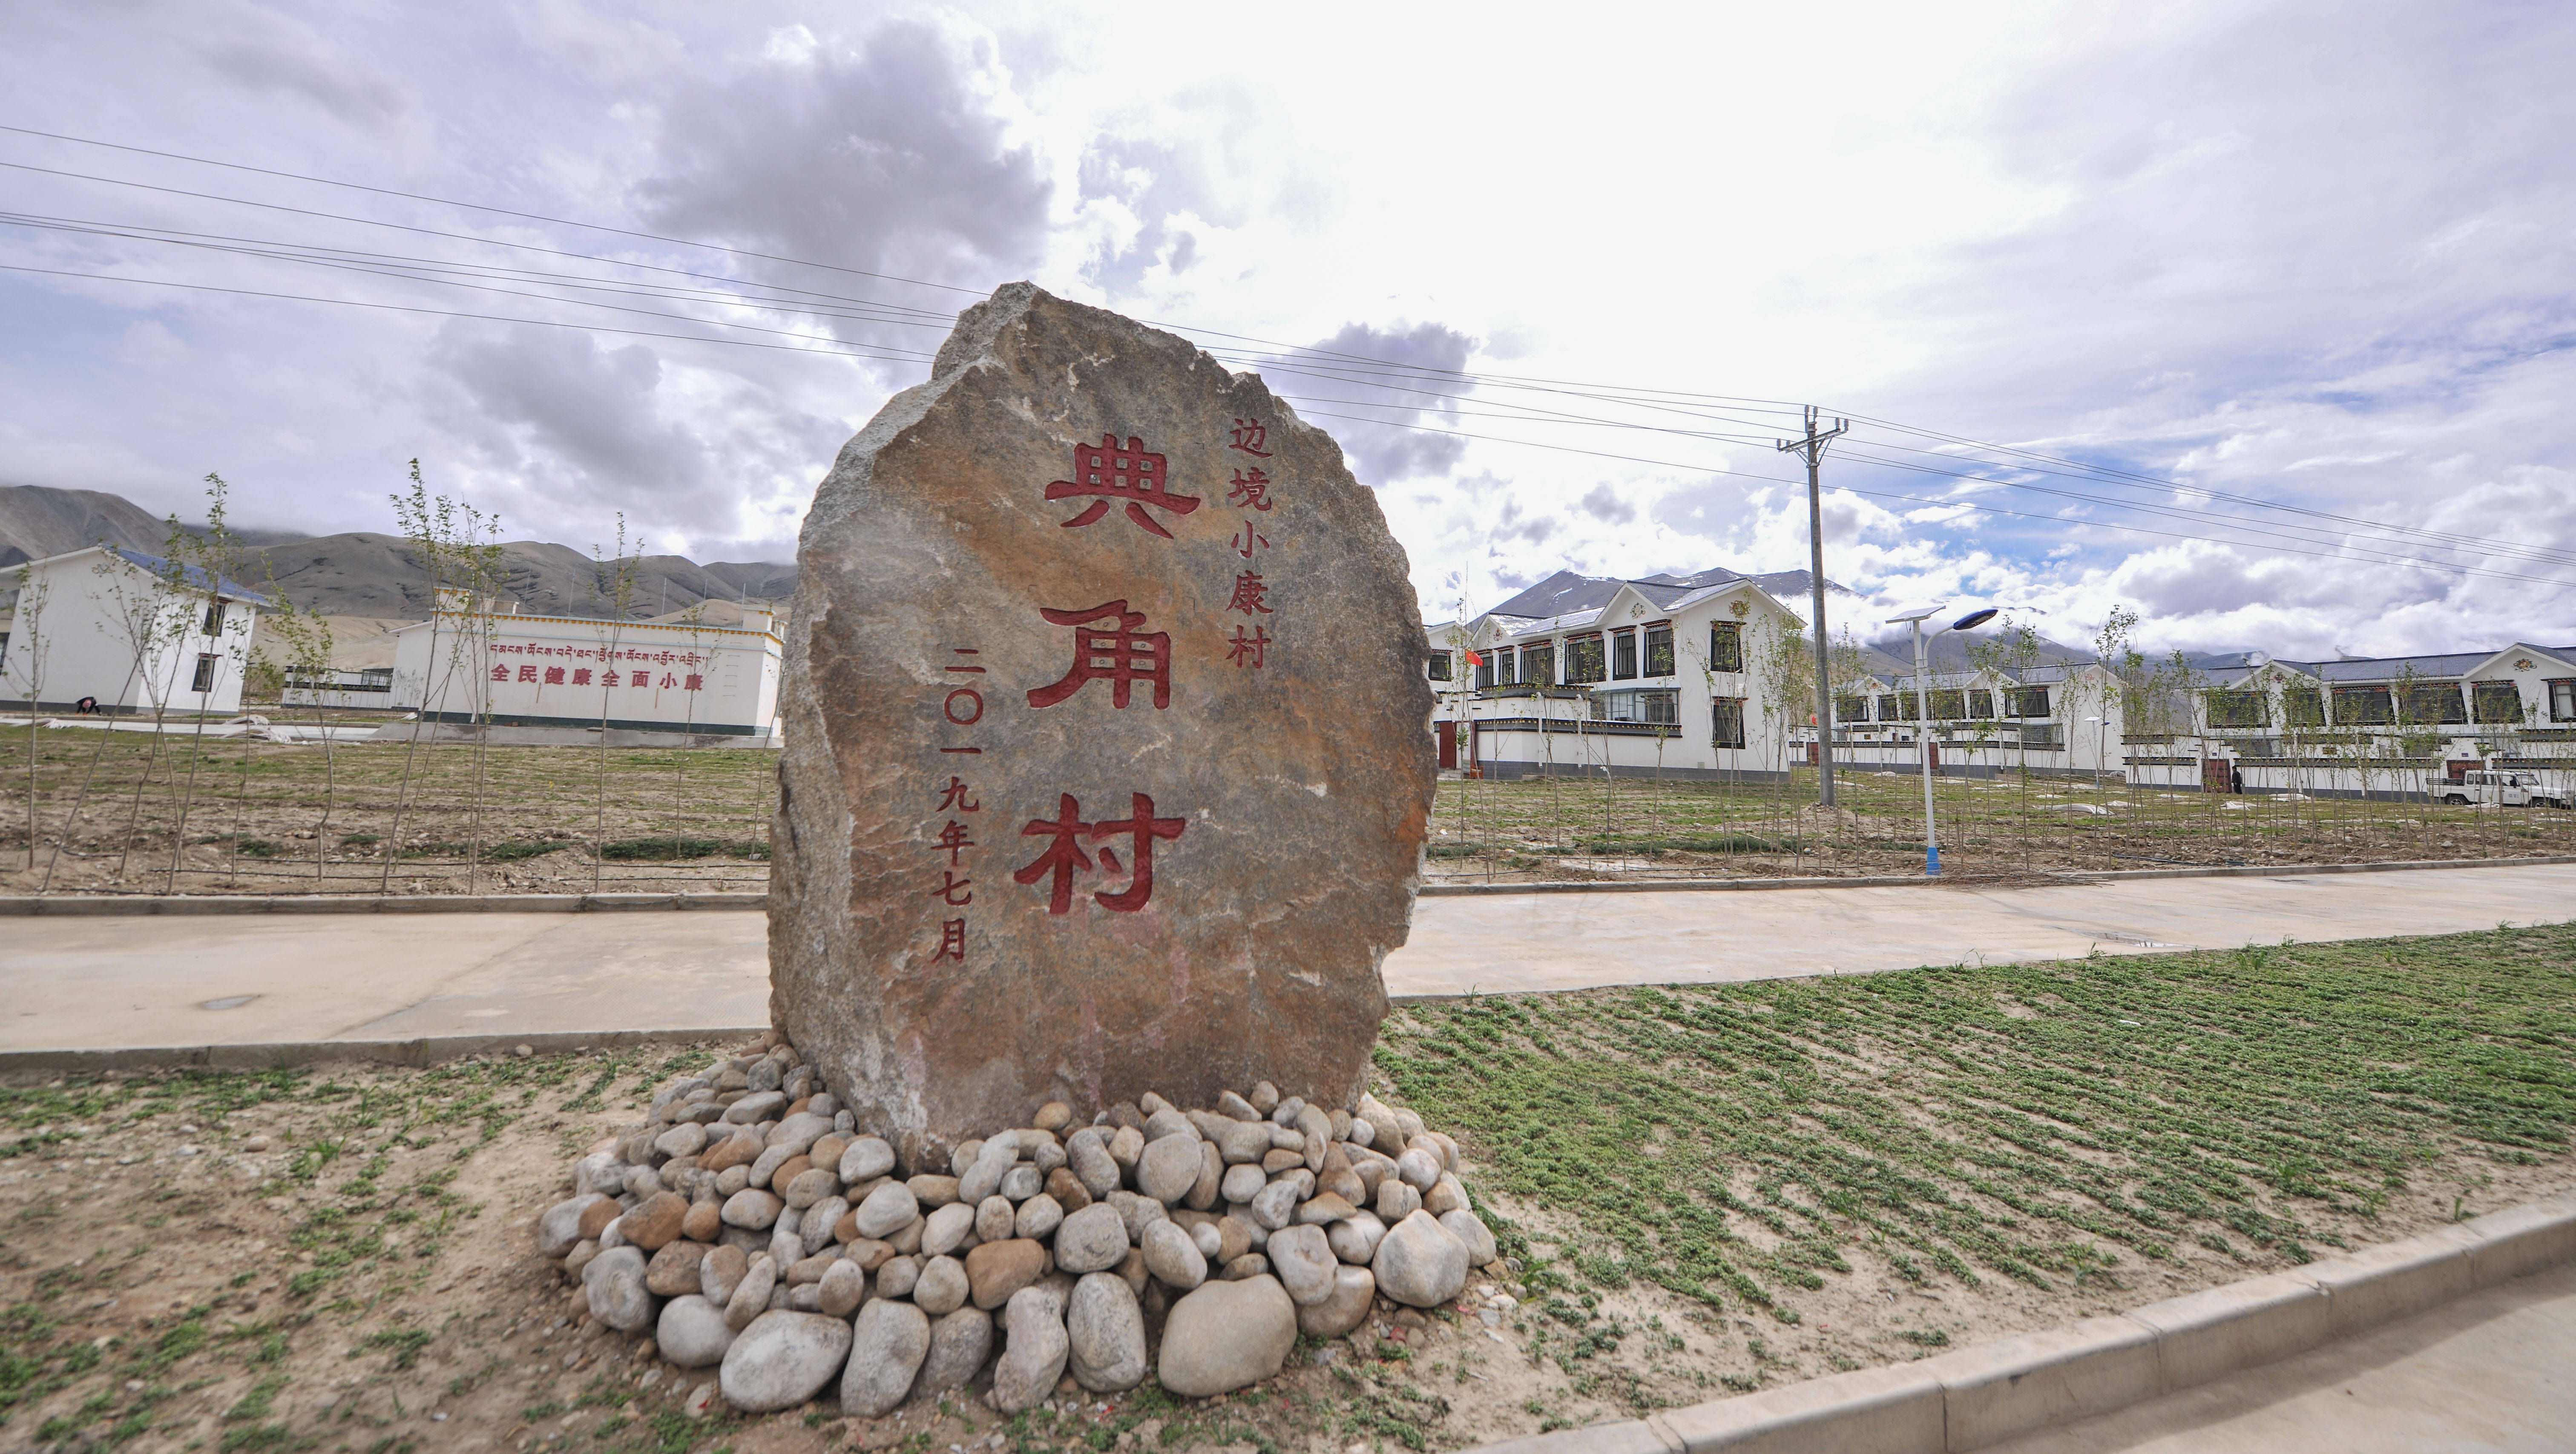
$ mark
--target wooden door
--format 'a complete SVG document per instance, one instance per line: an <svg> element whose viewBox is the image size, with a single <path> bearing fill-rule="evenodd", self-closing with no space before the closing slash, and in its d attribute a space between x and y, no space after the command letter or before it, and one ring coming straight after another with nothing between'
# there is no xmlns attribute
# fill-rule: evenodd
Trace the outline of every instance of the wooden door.
<svg viewBox="0 0 2576 1454"><path fill-rule="evenodd" d="M1438 765L1441 770L1456 770L1458 763L1456 723L1444 720L1437 723Z"/></svg>

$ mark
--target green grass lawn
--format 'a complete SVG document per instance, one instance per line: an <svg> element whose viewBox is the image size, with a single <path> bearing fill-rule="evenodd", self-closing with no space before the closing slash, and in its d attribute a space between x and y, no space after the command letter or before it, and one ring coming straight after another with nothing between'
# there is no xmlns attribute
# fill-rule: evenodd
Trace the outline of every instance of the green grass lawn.
<svg viewBox="0 0 2576 1454"><path fill-rule="evenodd" d="M2375 1230L2393 1198L2448 1203L2455 1215L2496 1209L2519 1168L2559 1165L2576 1112L2576 925L2443 937L1986 967L1958 966L1824 980L1482 998L1402 1007L1387 1021L1376 1062L1404 1100L1472 1145L1483 1191L1551 1208L1565 1235L1555 1265L1573 1284L1650 1282L1705 1305L1763 1308L1783 1322L1860 1249L1914 1283L2124 1286L2187 1243L2262 1265L2307 1261L2322 1249L2404 1234Z"/></svg>

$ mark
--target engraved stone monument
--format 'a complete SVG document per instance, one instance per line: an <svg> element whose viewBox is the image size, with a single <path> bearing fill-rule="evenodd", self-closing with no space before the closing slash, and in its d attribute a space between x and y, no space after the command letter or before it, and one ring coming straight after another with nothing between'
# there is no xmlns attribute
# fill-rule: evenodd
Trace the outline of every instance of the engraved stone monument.
<svg viewBox="0 0 2576 1454"><path fill-rule="evenodd" d="M1434 780L1425 640L1404 554L1330 436L1298 419L1256 376L1235 373L1179 337L1015 283L963 314L926 383L898 395L842 451L804 524L782 699L786 736L770 898L773 1017L869 1130L890 1137L913 1166L1062 1099L1082 1117L1153 1089L1188 1107L1262 1080L1327 1107L1352 1104L1386 1004L1379 962L1406 937Z"/></svg>

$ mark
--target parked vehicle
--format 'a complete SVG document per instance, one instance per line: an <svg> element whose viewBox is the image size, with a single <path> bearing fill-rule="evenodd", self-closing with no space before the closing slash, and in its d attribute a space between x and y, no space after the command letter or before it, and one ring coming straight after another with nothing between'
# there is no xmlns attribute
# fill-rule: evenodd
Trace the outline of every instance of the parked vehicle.
<svg viewBox="0 0 2576 1454"><path fill-rule="evenodd" d="M2463 773L2459 780L2442 784L2440 791L2441 801L2455 805L2568 807L2571 799L2563 792L2543 791L2539 775L2532 771L2471 770Z"/></svg>

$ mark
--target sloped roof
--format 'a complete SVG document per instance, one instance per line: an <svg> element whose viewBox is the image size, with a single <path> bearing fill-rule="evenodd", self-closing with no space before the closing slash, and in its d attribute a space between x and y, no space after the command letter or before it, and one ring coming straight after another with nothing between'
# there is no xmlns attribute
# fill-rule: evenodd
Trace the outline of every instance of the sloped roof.
<svg viewBox="0 0 2576 1454"><path fill-rule="evenodd" d="M1623 586L1631 586L1657 606L1667 609L1699 592L1743 582L1752 583L1776 599L1786 600L1809 593L1811 576L1805 569L1749 576L1720 566L1687 575L1661 574L1643 578L1589 577L1564 569L1527 588L1485 614L1531 618L1544 618L1606 606ZM1828 580L1827 590L1846 595L1853 594Z"/></svg>

